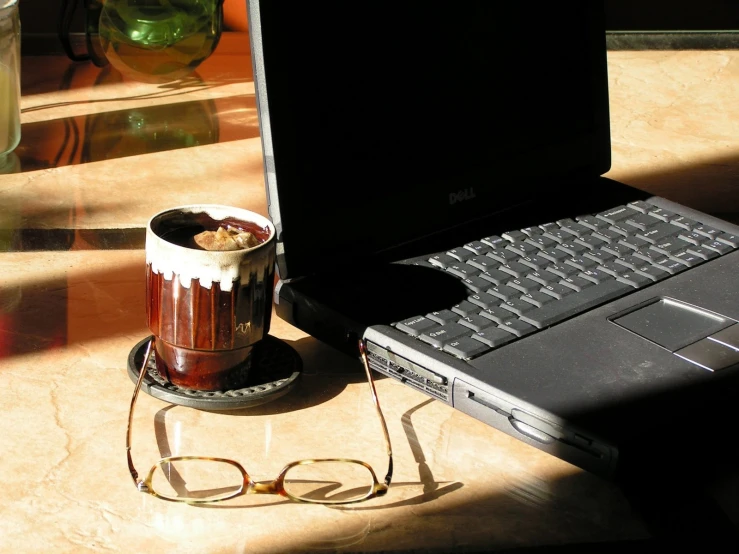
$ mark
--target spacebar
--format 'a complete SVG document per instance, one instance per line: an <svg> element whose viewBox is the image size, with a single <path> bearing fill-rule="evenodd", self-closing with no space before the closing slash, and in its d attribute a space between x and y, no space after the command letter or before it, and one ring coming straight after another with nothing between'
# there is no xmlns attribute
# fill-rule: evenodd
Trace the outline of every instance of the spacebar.
<svg viewBox="0 0 739 554"><path fill-rule="evenodd" d="M590 308L634 290L632 286L620 282L613 279L587 288L578 293L567 296L558 301L547 304L536 310L529 311L519 317L520 319L539 328L546 327L584 311Z"/></svg>

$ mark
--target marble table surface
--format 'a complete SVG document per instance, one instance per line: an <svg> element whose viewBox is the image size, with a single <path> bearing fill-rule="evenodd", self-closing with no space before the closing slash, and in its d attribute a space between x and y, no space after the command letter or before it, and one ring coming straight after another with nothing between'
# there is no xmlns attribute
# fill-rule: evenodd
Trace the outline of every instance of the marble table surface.
<svg viewBox="0 0 739 554"><path fill-rule="evenodd" d="M248 552L531 551L527 547L647 540L651 533L617 486L527 445L392 380L377 376L377 390L387 420L395 457L394 482L386 497L342 508L296 504L280 497L250 495L207 507L168 503L136 491L125 460L126 421L134 385L127 373L127 358L133 347L145 337L143 228L150 215L173 205L218 201L266 214L260 142L247 40L239 37L228 39L188 82L175 86L140 84L88 64L68 62L62 55L23 58L22 141L0 179L0 391L0 552L139 552L206 553ZM613 163L607 176L728 219L739 221L739 51L609 52ZM133 456L141 472L167 453L233 457L257 479L271 479L291 460L338 455L366 460L380 473L388 463L360 364L275 317L270 332L301 355L303 375L294 391L272 402L232 412L201 412L141 394L134 419ZM739 492L735 482L725 486Z"/></svg>

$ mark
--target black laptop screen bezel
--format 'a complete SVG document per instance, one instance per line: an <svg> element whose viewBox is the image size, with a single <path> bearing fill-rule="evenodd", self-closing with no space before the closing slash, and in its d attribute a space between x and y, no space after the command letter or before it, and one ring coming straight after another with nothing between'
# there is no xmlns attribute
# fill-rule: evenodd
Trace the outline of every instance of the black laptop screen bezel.
<svg viewBox="0 0 739 554"><path fill-rule="evenodd" d="M278 232L278 273L283 280L336 270L369 258L392 261L400 247L506 210L556 187L566 192L568 183L600 176L610 169L610 137L604 19L600 2L574 1L570 8L529 11L501 9L489 1L463 2L457 8L444 2L403 3L405 15L398 15L398 3L331 3L289 10L272 2L248 1L255 85L263 147L269 214ZM401 69L369 58L368 37L380 44L397 39L398 47L377 48L388 60L392 53L413 47L415 36L429 42L429 60L465 38L463 18L468 17L473 37L487 30L486 16L494 28L471 48L494 43L476 61L463 63L449 53L437 76L448 94L434 97L447 125L441 139L452 145L450 156L441 147L425 157L423 151L412 146L429 138L430 125L420 130L400 124L393 106L414 83L404 83ZM487 103L472 89L493 79L507 102L494 108L509 132L491 131L484 148L463 160L464 151L454 152L453 118L458 111L466 114L457 137L467 137L480 129L471 122L479 105L484 121L492 120L494 98ZM532 103L546 114L556 114L560 104L568 104L573 117L560 117L556 127L531 115ZM512 81L494 73L503 66L526 80L526 102L520 101ZM353 103L338 95L334 74L353 81L352 93L361 92ZM411 29L409 15L414 8L439 27L433 33L426 24ZM471 95L455 95L454 83L464 81L464 71L469 77ZM576 79L581 101L575 106L566 87ZM532 144L516 149L509 145L522 137L532 137ZM355 64L346 63L354 47L362 52ZM435 163L446 168L439 178L432 170ZM382 131L362 132L376 123ZM391 116L378 122L386 107ZM323 121L335 117L324 129ZM423 90L432 89L431 79Z"/></svg>

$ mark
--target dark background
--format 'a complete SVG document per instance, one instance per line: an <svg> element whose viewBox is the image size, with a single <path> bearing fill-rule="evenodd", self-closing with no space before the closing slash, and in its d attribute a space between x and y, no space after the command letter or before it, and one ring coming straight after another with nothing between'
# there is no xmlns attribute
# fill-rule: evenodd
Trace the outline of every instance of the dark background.
<svg viewBox="0 0 739 554"><path fill-rule="evenodd" d="M735 0L605 0L608 31L708 31L731 30L739 31L739 3ZM24 34L44 34L55 33L61 2L45 0L20 0L20 11ZM83 0L77 0L79 6L73 22L72 32L84 32ZM241 2L246 0L226 0L226 4Z"/></svg>

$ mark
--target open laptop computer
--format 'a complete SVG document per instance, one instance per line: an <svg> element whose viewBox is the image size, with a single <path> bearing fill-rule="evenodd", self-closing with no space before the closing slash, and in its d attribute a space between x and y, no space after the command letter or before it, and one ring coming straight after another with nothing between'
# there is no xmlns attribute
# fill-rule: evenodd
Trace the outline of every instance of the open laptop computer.
<svg viewBox="0 0 739 554"><path fill-rule="evenodd" d="M616 477L638 445L669 464L719 425L735 396L739 347L738 226L601 177L610 169L610 138L603 5L588 0L535 6L482 1L444 2L317 2L285 6L252 0L248 4L255 80L270 216L278 229L278 283L275 293L276 314L324 342L355 355L356 337L366 338L373 368L525 442L606 478Z"/></svg>

